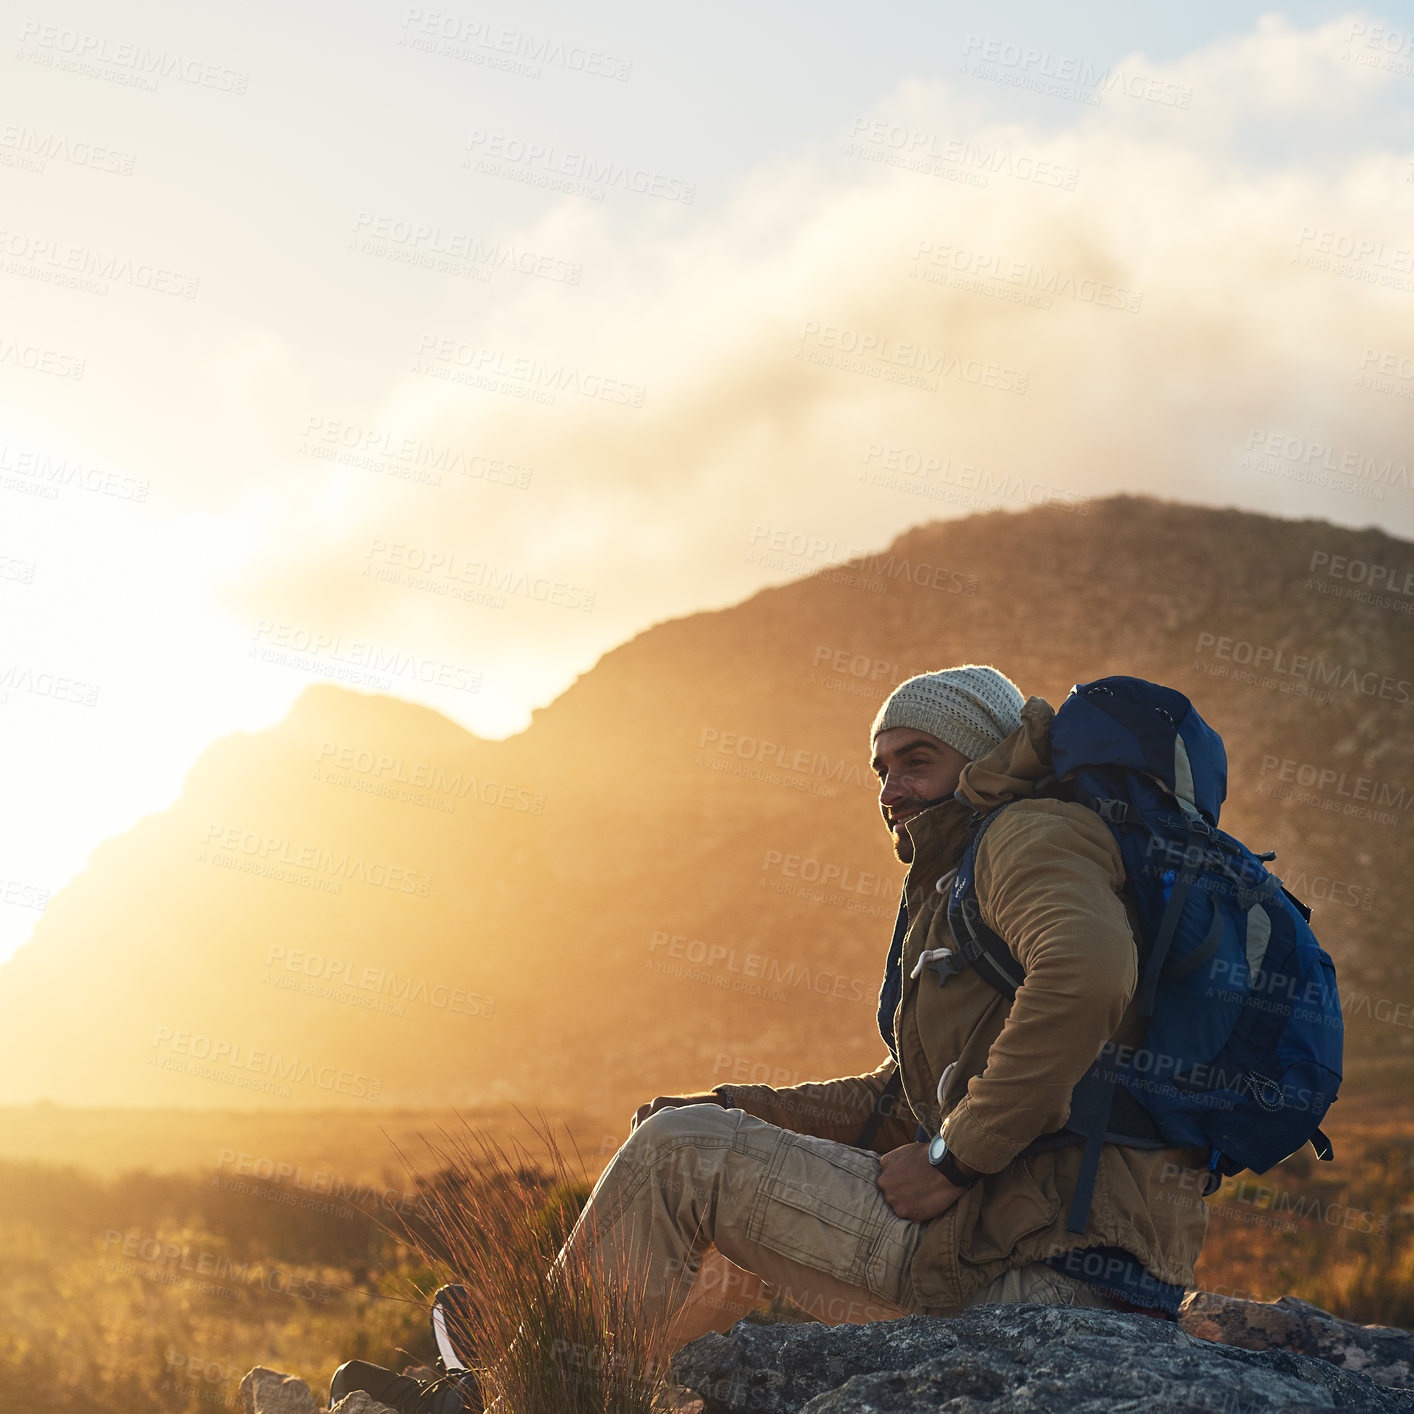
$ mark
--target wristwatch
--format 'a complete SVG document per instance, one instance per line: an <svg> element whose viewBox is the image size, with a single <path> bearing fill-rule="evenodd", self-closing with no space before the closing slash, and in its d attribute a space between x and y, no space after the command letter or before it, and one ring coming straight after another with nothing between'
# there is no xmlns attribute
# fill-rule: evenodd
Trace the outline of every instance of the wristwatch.
<svg viewBox="0 0 1414 1414"><path fill-rule="evenodd" d="M981 1179L985 1175L964 1165L948 1147L945 1138L940 1133L932 1137L927 1152L928 1161L947 1182L958 1188L967 1188Z"/></svg>

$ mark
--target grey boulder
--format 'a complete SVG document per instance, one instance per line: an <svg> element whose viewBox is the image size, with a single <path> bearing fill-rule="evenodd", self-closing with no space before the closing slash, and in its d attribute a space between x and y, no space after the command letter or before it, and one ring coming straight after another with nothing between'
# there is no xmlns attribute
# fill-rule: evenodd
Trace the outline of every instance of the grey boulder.
<svg viewBox="0 0 1414 1414"><path fill-rule="evenodd" d="M1251 1351L1198 1339L1171 1322L1095 1308L1011 1305L976 1307L951 1320L916 1315L868 1325L753 1325L742 1321L725 1335L707 1335L677 1351L672 1362L673 1379L701 1400L702 1414L967 1414L1254 1414L1347 1409L1379 1414L1414 1414L1414 1392L1390 1388L1320 1359L1286 1350Z"/></svg>

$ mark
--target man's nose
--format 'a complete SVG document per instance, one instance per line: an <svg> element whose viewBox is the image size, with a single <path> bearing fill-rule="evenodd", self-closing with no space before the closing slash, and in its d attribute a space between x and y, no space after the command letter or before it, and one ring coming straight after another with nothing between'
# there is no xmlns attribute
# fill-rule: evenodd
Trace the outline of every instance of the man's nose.
<svg viewBox="0 0 1414 1414"><path fill-rule="evenodd" d="M891 806L906 798L907 793L903 788L901 782L891 774L887 774L881 786L879 799L882 806Z"/></svg>

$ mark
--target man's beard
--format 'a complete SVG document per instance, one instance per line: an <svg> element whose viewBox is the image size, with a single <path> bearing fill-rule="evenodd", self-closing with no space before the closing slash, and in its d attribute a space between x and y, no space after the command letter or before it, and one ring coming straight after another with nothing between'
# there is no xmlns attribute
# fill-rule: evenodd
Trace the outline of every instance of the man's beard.
<svg viewBox="0 0 1414 1414"><path fill-rule="evenodd" d="M894 851L897 859L903 864L911 864L914 857L913 844L905 826L923 811L951 799L951 794L932 799L919 799L902 802L895 813L909 813L909 821L904 821L895 829L891 827L891 832L894 837Z"/></svg>

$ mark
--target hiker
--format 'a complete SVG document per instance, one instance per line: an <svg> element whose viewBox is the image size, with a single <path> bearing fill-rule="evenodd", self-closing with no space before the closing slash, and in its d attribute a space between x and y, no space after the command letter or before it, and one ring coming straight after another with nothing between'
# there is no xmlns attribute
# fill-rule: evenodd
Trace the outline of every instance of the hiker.
<svg viewBox="0 0 1414 1414"><path fill-rule="evenodd" d="M759 1084L719 1084L711 1092L658 1098L638 1109L630 1138L604 1171L569 1242L650 1253L646 1304L682 1302L709 1246L828 1323L878 1320L913 1312L952 1316L974 1304L1027 1302L1112 1308L1173 1320L1201 1249L1207 1216L1194 1172L1208 1161L1209 1149L1103 1147L1083 1233L1066 1229L1084 1146L1073 1143L1022 1156L1022 1149L1065 1126L1073 1089L1107 1042L1141 1043L1144 1026L1136 1014L1136 917L1121 893L1126 872L1109 826L1083 805L1035 794L1050 772L1048 730L1055 712L990 666L968 665L912 677L894 689L872 722L870 762L880 782L879 806L907 875L879 998L878 1026L889 1057L871 1074L777 1088ZM1025 970L1012 1002L971 970L944 977L925 948L975 815L1022 797L984 836L975 864L980 913ZM670 1346L728 1326L745 1311L689 1300L676 1311ZM855 1146L896 1072L903 1085L898 1112L880 1115L868 1149Z"/></svg>
<svg viewBox="0 0 1414 1414"><path fill-rule="evenodd" d="M737 1307L692 1295L711 1248L737 1273L751 1273L826 1323L877 1321L915 1312L952 1317L973 1304L1026 1302L1137 1311L1172 1321L1201 1249L1207 1216L1194 1175L1209 1160L1208 1148L1101 1146L1081 1232L1067 1227L1086 1145L1066 1143L1035 1153L1032 1141L1064 1130L1074 1087L1108 1043L1142 1043L1145 1025L1137 1013L1137 919L1119 849L1105 821L1084 805L1048 796L1050 707L989 666L967 665L910 677L888 696L871 726L871 763L880 783L879 806L907 875L880 991L877 1024L889 1056L871 1073L781 1088L741 1083L646 1102L633 1117L630 1136L605 1168L558 1259L632 1273L644 1320L665 1331L669 1350L709 1330L725 1330L754 1303L750 1283ZM971 969L950 971L943 908L978 815L1017 799L984 834L974 864L981 921L1002 939L1025 976L1012 999ZM399 1410L455 1410L437 1394L396 1387Z"/></svg>

